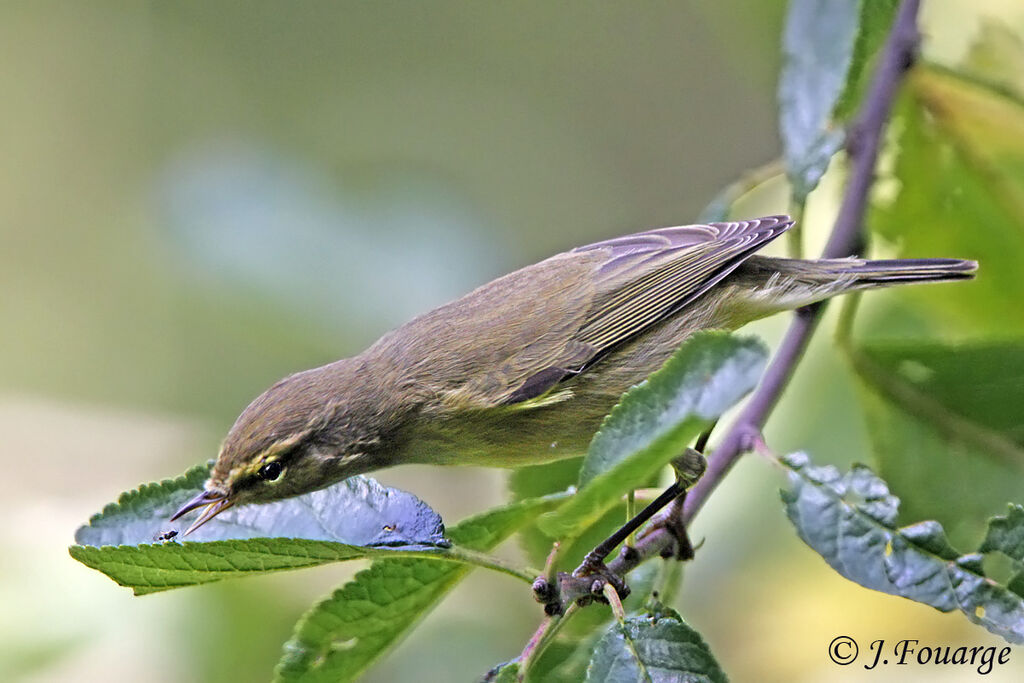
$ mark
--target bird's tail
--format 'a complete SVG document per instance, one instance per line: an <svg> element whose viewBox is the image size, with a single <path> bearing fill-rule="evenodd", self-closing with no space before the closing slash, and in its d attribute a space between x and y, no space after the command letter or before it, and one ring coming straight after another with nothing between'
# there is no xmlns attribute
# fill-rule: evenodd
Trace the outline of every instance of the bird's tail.
<svg viewBox="0 0 1024 683"><path fill-rule="evenodd" d="M850 288L856 289L880 287L906 283L925 282L941 282L974 278L978 265L976 261L944 258L905 259L885 260L847 259L827 259L812 261L797 261L798 266L794 270L799 278L826 283L836 279L846 280Z"/></svg>
<svg viewBox="0 0 1024 683"><path fill-rule="evenodd" d="M973 278L978 266L976 261L942 258L879 260L867 260L856 258L808 260L755 256L749 258L740 268L734 281L746 291L747 303L760 310L761 315L774 311L796 308L820 301L844 292L905 284L961 280Z"/></svg>

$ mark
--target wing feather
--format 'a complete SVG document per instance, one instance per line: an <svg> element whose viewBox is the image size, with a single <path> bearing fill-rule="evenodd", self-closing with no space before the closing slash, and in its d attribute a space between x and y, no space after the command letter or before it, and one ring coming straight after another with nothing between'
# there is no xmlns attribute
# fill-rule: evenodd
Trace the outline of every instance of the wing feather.
<svg viewBox="0 0 1024 683"><path fill-rule="evenodd" d="M572 391L556 391L566 379L584 372L607 352L687 306L739 266L750 255L793 225L788 216L772 216L753 220L670 227L624 236L580 247L488 283L460 299L408 322L404 334L385 335L370 351L390 357L395 366L414 370L398 374L444 397L444 405L486 408L501 405L521 411L572 398ZM455 333L452 320L458 318L460 329Z"/></svg>
<svg viewBox="0 0 1024 683"><path fill-rule="evenodd" d="M594 306L574 339L595 349L595 356L686 306L730 273L754 252L792 226L789 216L772 216L753 220L665 228L613 239L579 248L574 253L602 249L608 251L608 259L599 269L599 278L607 280L606 289L610 284L610 294Z"/></svg>

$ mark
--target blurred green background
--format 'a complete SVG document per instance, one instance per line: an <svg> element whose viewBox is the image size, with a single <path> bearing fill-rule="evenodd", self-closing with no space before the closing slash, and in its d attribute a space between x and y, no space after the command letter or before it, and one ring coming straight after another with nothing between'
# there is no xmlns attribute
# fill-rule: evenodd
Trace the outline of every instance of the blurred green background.
<svg viewBox="0 0 1024 683"><path fill-rule="evenodd" d="M136 598L67 556L74 529L121 492L215 456L219 441L245 403L278 377L357 352L387 329L502 273L578 244L655 226L690 222L723 185L778 155L775 96L783 2L684 3L415 3L7 2L0 4L0 419L6 520L0 527L0 680L98 680L207 681L267 679L294 622L308 606L359 568L341 565ZM834 635L961 644L1001 643L958 617L861 589L839 577L794 537L776 500L780 474L751 457L726 481L700 518L694 536L708 538L686 578L679 606L736 680L937 680L936 670L858 671L838 669L825 655ZM518 652L541 616L521 584L477 571L366 680L469 680ZM852 380L822 334L769 427L775 449L808 448L821 461L865 460L869 453ZM503 472L405 467L381 473L380 480L415 492L451 522L504 499ZM923 19L929 57L955 61L986 16L1024 33L1024 6L1012 0L927 2ZM827 186L808 214L811 252L820 242L832 209ZM745 213L786 211L784 188L767 188L745 202ZM879 311L898 304L898 294L879 293L865 303ZM761 323L757 331L774 342L786 320ZM988 678L1020 681L1022 661Z"/></svg>

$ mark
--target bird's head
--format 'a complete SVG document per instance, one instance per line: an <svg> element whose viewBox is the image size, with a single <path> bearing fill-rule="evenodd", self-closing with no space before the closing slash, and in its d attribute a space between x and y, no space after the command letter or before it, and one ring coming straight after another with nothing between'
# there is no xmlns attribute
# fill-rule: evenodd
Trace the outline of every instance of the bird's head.
<svg viewBox="0 0 1024 683"><path fill-rule="evenodd" d="M280 381L257 398L244 410L228 433L203 491L177 511L171 521L197 508L206 508L185 533L189 533L233 505L271 502L321 489L351 476L375 469L378 461L374 454L374 439L367 439L345 399L344 375L331 365L290 376Z"/></svg>

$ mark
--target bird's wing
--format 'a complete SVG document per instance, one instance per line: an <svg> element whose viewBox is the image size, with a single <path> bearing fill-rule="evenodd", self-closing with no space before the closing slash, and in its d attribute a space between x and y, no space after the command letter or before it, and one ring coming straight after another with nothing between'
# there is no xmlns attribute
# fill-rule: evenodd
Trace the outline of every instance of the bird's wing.
<svg viewBox="0 0 1024 683"><path fill-rule="evenodd" d="M580 247L489 282L458 300L428 312L378 340L366 353L386 361L377 366L392 368L384 377L418 388L441 413L502 406L525 410L570 397L560 383L585 371L610 350L688 305L740 265L749 255L793 225L787 216L772 216L753 220L656 229Z"/></svg>
<svg viewBox="0 0 1024 683"><path fill-rule="evenodd" d="M593 276L594 288L592 304L568 342L550 349L551 355L539 369L535 364L531 373L500 401L506 405L536 401L564 379L583 371L611 349L689 304L733 271L749 256L793 225L790 217L779 215L750 220L662 228L612 239L574 249L570 254L590 255L593 251L603 255Z"/></svg>

